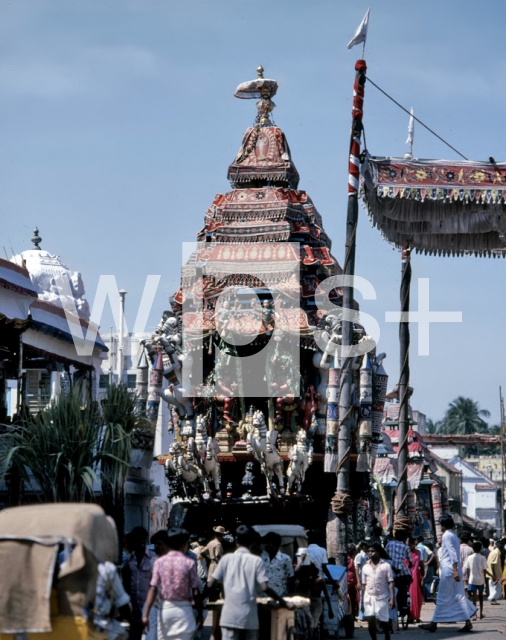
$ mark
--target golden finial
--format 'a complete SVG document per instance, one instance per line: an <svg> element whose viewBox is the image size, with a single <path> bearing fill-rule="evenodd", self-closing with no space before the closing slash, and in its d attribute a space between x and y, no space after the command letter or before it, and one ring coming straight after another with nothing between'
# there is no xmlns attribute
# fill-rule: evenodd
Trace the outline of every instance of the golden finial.
<svg viewBox="0 0 506 640"><path fill-rule="evenodd" d="M258 79L263 79L264 68L261 66L260 65L257 69Z"/></svg>

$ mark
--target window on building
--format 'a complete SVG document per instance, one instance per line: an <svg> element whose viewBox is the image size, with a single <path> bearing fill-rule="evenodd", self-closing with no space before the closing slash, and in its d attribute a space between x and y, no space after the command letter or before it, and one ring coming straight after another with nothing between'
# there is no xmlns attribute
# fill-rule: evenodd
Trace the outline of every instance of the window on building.
<svg viewBox="0 0 506 640"><path fill-rule="evenodd" d="M130 389L135 389L136 387L136 374L127 374L127 388Z"/></svg>
<svg viewBox="0 0 506 640"><path fill-rule="evenodd" d="M99 385L100 389L107 389L109 386L109 374L100 374Z"/></svg>

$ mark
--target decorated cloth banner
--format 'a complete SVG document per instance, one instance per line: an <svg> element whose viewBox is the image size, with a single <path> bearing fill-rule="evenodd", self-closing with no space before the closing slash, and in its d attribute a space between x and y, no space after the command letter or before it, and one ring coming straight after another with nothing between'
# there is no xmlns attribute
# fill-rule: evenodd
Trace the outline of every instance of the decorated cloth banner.
<svg viewBox="0 0 506 640"><path fill-rule="evenodd" d="M506 254L506 243L503 239L506 231L506 217L503 210L506 199L506 163L492 163L420 160L368 157L362 166L362 192L370 218L387 240L400 248L404 247L408 241L413 249L420 252L448 255L462 255L466 254L487 255Z"/></svg>
<svg viewBox="0 0 506 640"><path fill-rule="evenodd" d="M448 497L448 490L446 486L441 485L441 494L442 510L443 514L449 514L450 512L450 507Z"/></svg>
<svg viewBox="0 0 506 640"><path fill-rule="evenodd" d="M407 501L407 506L408 516L410 524L411 529L413 532L417 524L417 517L416 498L415 494L413 490L408 490Z"/></svg>
<svg viewBox="0 0 506 640"><path fill-rule="evenodd" d="M359 439L360 443L357 461L357 471L362 472L371 472L373 460L372 449L372 416L373 384L373 371L369 354L365 353L363 357L360 370L360 379L359 394L360 398Z"/></svg>
<svg viewBox="0 0 506 640"><path fill-rule="evenodd" d="M328 402L327 407L326 434L325 444L324 471L333 473L336 471L339 459L338 454L339 409L338 401L340 384L340 369L329 368L329 379L327 391Z"/></svg>
<svg viewBox="0 0 506 640"><path fill-rule="evenodd" d="M434 483L431 487L431 493L434 521L437 541L441 543L442 537L442 531L440 526L439 521L443 514L442 504L441 499L441 485L438 483Z"/></svg>
<svg viewBox="0 0 506 640"><path fill-rule="evenodd" d="M160 351L156 354L156 358L150 374L150 383L146 409L146 417L149 421L151 434L155 432L160 402L160 395L163 383L163 359L162 352Z"/></svg>

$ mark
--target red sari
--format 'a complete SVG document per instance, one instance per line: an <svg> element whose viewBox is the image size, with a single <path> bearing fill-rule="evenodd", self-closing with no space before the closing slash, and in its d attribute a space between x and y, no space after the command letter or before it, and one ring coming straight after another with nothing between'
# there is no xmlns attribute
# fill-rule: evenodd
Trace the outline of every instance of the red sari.
<svg viewBox="0 0 506 640"><path fill-rule="evenodd" d="M412 566L411 568L412 582L410 586L410 600L411 598L410 614L411 618L415 621L421 620L420 619L421 610L423 602L423 597L421 585L422 583L422 576L420 562L421 564L421 552L415 549L411 553Z"/></svg>
<svg viewBox="0 0 506 640"><path fill-rule="evenodd" d="M348 595L349 595L352 612L354 617L358 617L359 607L359 601L357 585L357 575L353 557L347 556L347 581Z"/></svg>

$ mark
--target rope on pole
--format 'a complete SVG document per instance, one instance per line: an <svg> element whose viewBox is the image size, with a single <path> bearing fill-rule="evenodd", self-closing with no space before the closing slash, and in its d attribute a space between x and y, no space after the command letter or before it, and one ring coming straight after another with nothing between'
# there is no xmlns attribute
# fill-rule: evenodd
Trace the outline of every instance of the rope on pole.
<svg viewBox="0 0 506 640"><path fill-rule="evenodd" d="M411 268L410 259L411 248L408 243L404 248L402 254L402 274L400 294L401 309L402 315L399 327L400 363L401 367L398 387L399 391L399 415L398 419L399 431L399 448L398 453L399 465L398 488L398 498L399 502L394 521L394 527L404 530L406 523L409 530L409 521L407 517L408 473L408 445L409 423L409 380L410 376L409 365L410 332L408 315L410 306Z"/></svg>

